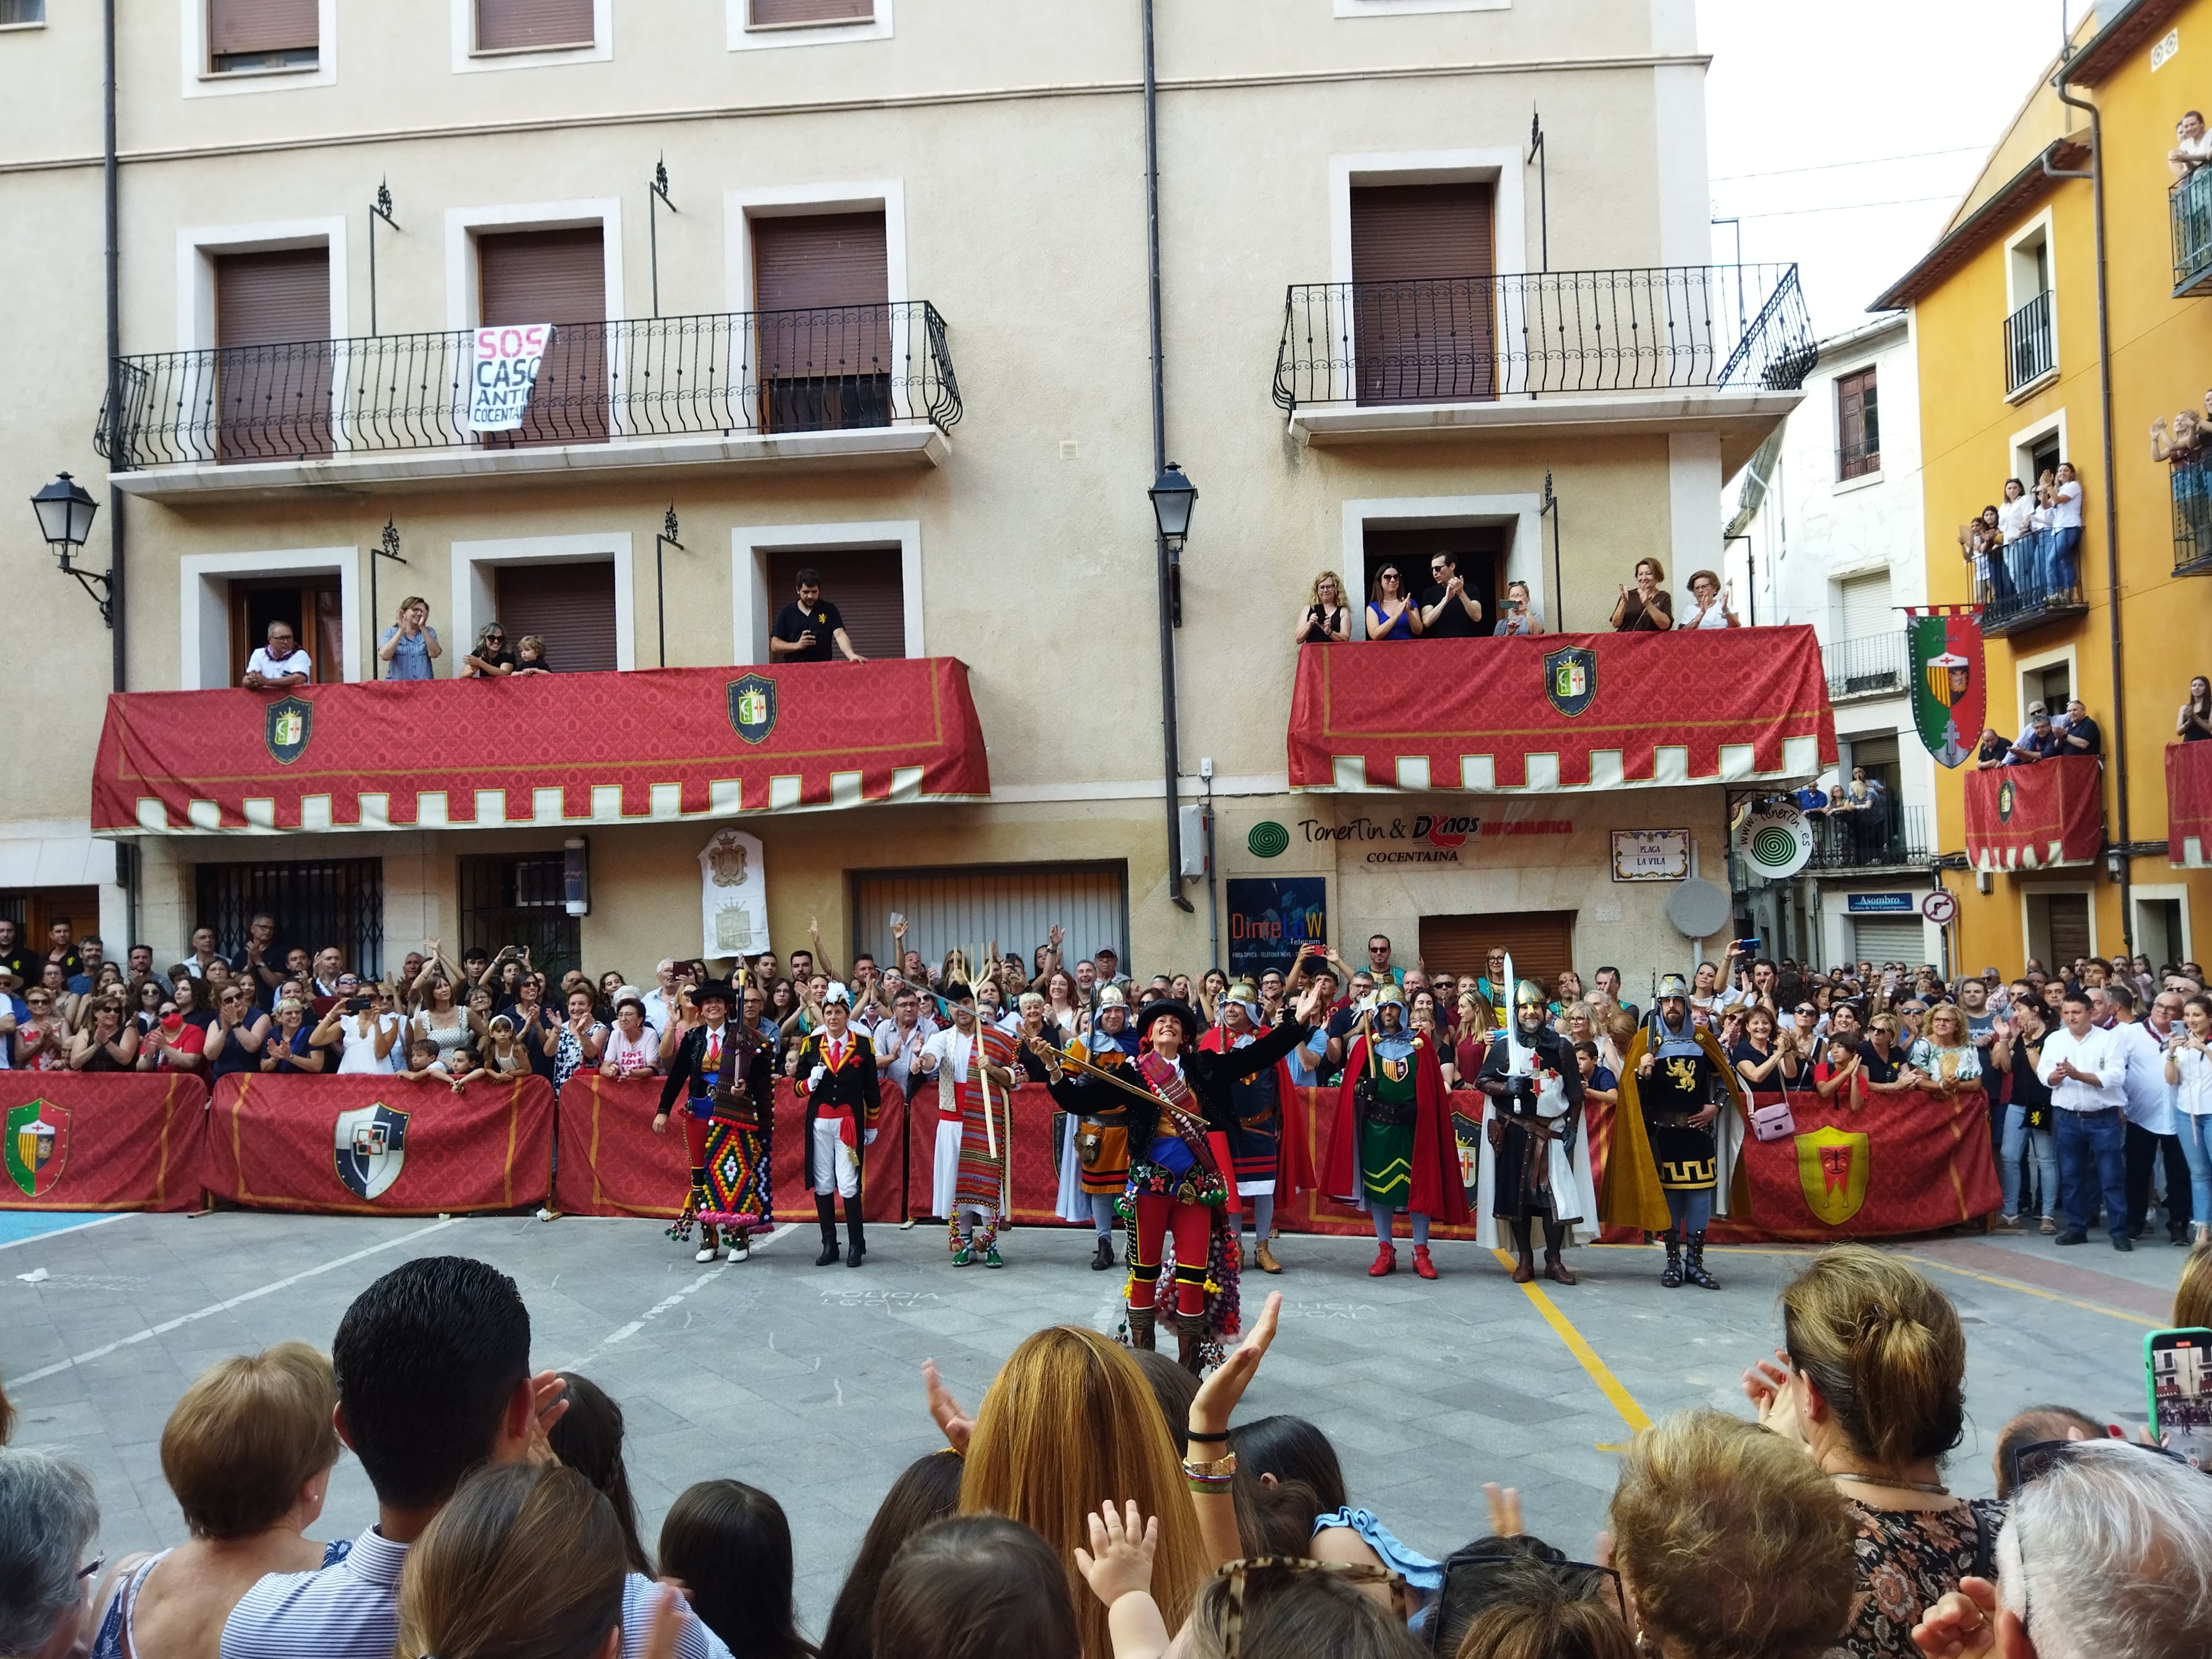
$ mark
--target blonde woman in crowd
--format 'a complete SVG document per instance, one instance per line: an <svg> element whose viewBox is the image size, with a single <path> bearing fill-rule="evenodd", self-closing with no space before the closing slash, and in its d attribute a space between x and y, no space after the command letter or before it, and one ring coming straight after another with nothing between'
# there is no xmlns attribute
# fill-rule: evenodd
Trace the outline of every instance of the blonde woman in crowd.
<svg viewBox="0 0 2212 1659"><path fill-rule="evenodd" d="M1301 617L1294 640L1298 644L1349 641L1348 622L1340 577L1333 570L1322 573L1314 581L1310 591L1307 606Z"/></svg>

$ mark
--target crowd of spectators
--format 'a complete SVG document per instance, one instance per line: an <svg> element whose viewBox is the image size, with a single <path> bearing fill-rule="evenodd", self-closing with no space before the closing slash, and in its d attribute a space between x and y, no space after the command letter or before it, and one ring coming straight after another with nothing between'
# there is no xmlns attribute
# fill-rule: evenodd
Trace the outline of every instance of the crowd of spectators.
<svg viewBox="0 0 2212 1659"><path fill-rule="evenodd" d="M1458 568L1457 556L1443 551L1431 557L1429 583L1417 588L1397 561L1386 562L1373 568L1363 635L1371 641L1545 635L1547 628L1525 580L1510 580L1494 618ZM1712 570L1698 570L1689 578L1686 614L1679 622L1660 560L1648 556L1636 562L1633 587L1624 585L1607 626L1614 632L1734 628L1745 625L1734 606L1731 588ZM1352 638L1343 580L1334 571L1323 571L1313 582L1293 635L1299 645L1349 641Z"/></svg>
<svg viewBox="0 0 2212 1659"><path fill-rule="evenodd" d="M2008 740L1993 727L1984 727L1976 751L1975 764L1978 769L2026 765L2058 757L2102 757L2102 732L2083 700L2073 697L2055 714L2042 698L2032 700L2027 706L2026 721L2016 738ZM2185 738L2188 726L2185 710L2179 732Z"/></svg>
<svg viewBox="0 0 2212 1659"><path fill-rule="evenodd" d="M1019 1343L972 1414L925 1364L923 1398L946 1443L898 1474L860 1538L818 1646L799 1630L793 1536L783 1505L735 1474L710 1474L678 1495L648 1547L626 1467L623 1407L585 1375L532 1370L530 1313L513 1281L485 1263L453 1255L410 1260L363 1289L338 1322L329 1357L298 1340L219 1362L192 1382L167 1419L159 1462L189 1535L173 1549L104 1560L92 1481L66 1457L5 1446L12 1418L0 1396L0 1659L389 1659L393 1653L449 1659L1893 1659L2002 1654L2008 1659L2180 1659L2212 1650L2212 1484L2177 1454L2063 1404L2032 1407L2002 1426L1991 1456L1996 1497L1961 1498L1945 1482L1945 1462L1965 1437L1966 1346L1958 1310L1936 1285L1897 1256L1845 1245L1813 1257L1782 1294L1780 1343L1742 1376L1753 1419L1702 1408L1643 1428L1624 1452L1603 1534L1573 1553L1528 1529L1517 1492L1486 1485L1490 1530L1438 1561L1403 1545L1351 1488L1326 1429L1298 1417L1240 1413L1279 1328L1283 1298L1271 1295L1246 1339L1205 1382L1082 1327L1048 1328ZM349 1539L315 1542L332 1467L349 1449L374 1491L376 1517ZM2172 1316L2178 1326L2212 1319L2212 1249L2191 1257Z"/></svg>

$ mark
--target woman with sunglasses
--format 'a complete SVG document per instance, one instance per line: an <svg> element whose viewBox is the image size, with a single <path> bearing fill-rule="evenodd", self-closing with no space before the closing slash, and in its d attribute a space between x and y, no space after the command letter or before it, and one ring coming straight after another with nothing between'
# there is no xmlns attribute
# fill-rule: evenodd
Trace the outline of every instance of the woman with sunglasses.
<svg viewBox="0 0 2212 1659"><path fill-rule="evenodd" d="M1422 631L1419 612L1397 566L1387 563L1375 575L1367 615L1367 636L1371 640L1407 640L1418 636Z"/></svg>
<svg viewBox="0 0 2212 1659"><path fill-rule="evenodd" d="M141 1037L136 1023L126 1018L123 1003L112 995L92 998L86 1013L86 1027L76 1034L67 1053L68 1069L84 1072L128 1072L134 1068Z"/></svg>
<svg viewBox="0 0 2212 1659"><path fill-rule="evenodd" d="M240 981L223 988L218 994L216 1022L208 1030L204 1049L211 1081L240 1072L258 1070L270 1030L270 1018L255 1008L249 988Z"/></svg>
<svg viewBox="0 0 2212 1659"><path fill-rule="evenodd" d="M187 974L179 975L169 998L161 1003L159 1018L142 1041L137 1063L140 1071L182 1070L204 1073L206 1065L204 1052L208 1028L214 1024L214 1014L199 1006L202 982Z"/></svg>
<svg viewBox="0 0 2212 1659"><path fill-rule="evenodd" d="M43 984L30 988L22 996L29 1017L19 1024L12 1037L13 1064L16 1068L35 1071L67 1070L73 1032L70 1021L64 1018L51 989ZM0 998L0 1007L4 1007L4 998Z"/></svg>
<svg viewBox="0 0 2212 1659"><path fill-rule="evenodd" d="M380 981L370 983L367 994L349 999L334 1006L310 1039L315 1045L340 1047L337 1075L392 1073L398 1069L394 1056L406 1023L395 1006L392 988Z"/></svg>
<svg viewBox="0 0 2212 1659"><path fill-rule="evenodd" d="M507 649L505 629L496 622L485 624L479 631L475 647L463 658L463 678L485 678L509 677L514 673L516 665L513 654Z"/></svg>
<svg viewBox="0 0 2212 1659"><path fill-rule="evenodd" d="M273 1028L264 1040L258 1067L264 1073L284 1074L313 1074L323 1073L328 1062L327 1053L313 1043L313 1030L307 1018L309 1004L295 996L285 995L280 1000L273 1018Z"/></svg>

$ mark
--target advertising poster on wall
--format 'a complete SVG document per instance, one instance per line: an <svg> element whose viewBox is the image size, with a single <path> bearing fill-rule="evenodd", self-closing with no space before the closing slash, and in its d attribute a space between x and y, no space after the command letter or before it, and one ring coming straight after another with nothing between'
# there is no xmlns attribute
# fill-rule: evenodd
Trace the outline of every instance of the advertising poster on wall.
<svg viewBox="0 0 2212 1659"><path fill-rule="evenodd" d="M1231 878L1227 880L1228 969L1232 977L1255 977L1271 969L1287 973L1302 944L1327 944L1326 881L1321 875L1287 878Z"/></svg>

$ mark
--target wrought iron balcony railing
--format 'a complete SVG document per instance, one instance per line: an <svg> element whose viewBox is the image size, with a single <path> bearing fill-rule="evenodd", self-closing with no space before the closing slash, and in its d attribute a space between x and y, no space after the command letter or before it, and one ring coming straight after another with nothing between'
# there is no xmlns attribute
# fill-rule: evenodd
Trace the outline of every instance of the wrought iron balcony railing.
<svg viewBox="0 0 2212 1659"><path fill-rule="evenodd" d="M173 464L294 460L359 453L605 443L628 439L816 432L927 422L948 430L963 412L943 319L927 301L812 309L556 325L520 431L474 434L467 427L474 334L467 330L153 354L118 361L114 406L101 410L98 450L118 471Z"/></svg>
<svg viewBox="0 0 2212 1659"><path fill-rule="evenodd" d="M1513 397L1741 386L1796 391L1818 357L1811 322L1795 264L1650 268L1290 286L1273 388L1275 404L1287 411L1316 403L1391 404L1483 401Z"/></svg>
<svg viewBox="0 0 2212 1659"><path fill-rule="evenodd" d="M1833 871L1927 863L1932 855L1926 806L1904 806L1885 793L1880 805L1850 811L1838 811L1813 817L1814 853L1807 868L1814 871Z"/></svg>
<svg viewBox="0 0 2212 1659"><path fill-rule="evenodd" d="M2212 574L2212 451L2201 443L2190 459L2170 463L2175 576Z"/></svg>
<svg viewBox="0 0 2212 1659"><path fill-rule="evenodd" d="M2070 558L2071 569L2060 568L2056 531L2036 531L2005 546L1990 558L1991 597L1982 611L1983 630L1987 636L1999 636L2027 631L2048 623L2080 616L2087 610L2081 568L2087 544L2076 538Z"/></svg>
<svg viewBox="0 0 2212 1659"><path fill-rule="evenodd" d="M2057 365L2051 292L2046 289L2008 317L2003 324L2008 396L2051 372Z"/></svg>
<svg viewBox="0 0 2212 1659"><path fill-rule="evenodd" d="M1832 701L1879 695L1901 694L1906 688L1907 654L1902 629L1898 632L1830 642L1822 647L1824 672Z"/></svg>
<svg viewBox="0 0 2212 1659"><path fill-rule="evenodd" d="M1839 446L1836 452L1836 477L1838 482L1845 482L1869 476L1881 471L1882 463L1878 439L1869 439L1860 442Z"/></svg>
<svg viewBox="0 0 2212 1659"><path fill-rule="evenodd" d="M2180 297L2212 287L2212 167L2197 167L2172 186L2169 196L2174 297Z"/></svg>

